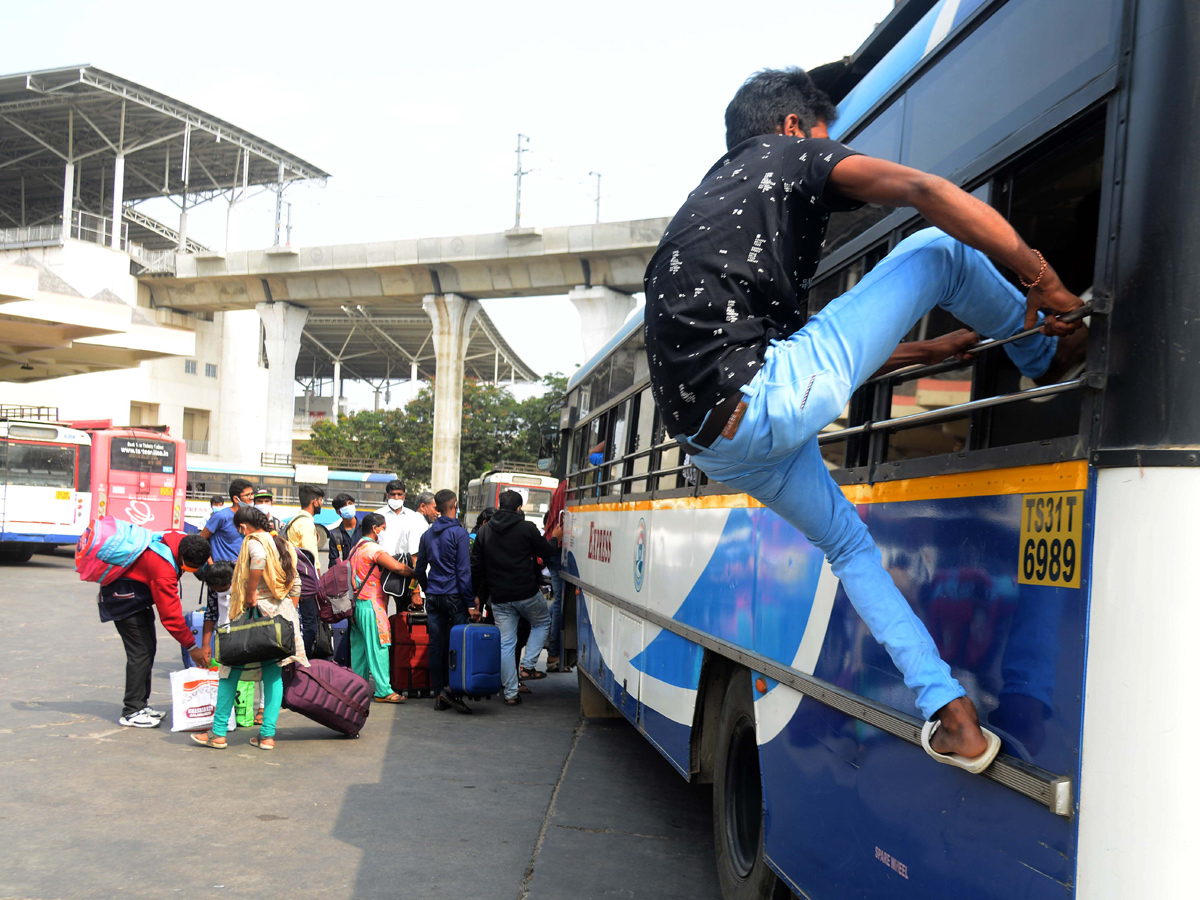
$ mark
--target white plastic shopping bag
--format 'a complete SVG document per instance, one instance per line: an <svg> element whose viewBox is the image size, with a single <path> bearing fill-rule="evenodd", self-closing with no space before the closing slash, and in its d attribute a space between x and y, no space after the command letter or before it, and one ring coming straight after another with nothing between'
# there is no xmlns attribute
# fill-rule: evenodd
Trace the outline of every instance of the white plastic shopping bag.
<svg viewBox="0 0 1200 900"><path fill-rule="evenodd" d="M217 671L194 667L170 673L172 700L172 732L208 730L213 725L219 680ZM236 714L231 710L228 727L229 732L236 728Z"/></svg>

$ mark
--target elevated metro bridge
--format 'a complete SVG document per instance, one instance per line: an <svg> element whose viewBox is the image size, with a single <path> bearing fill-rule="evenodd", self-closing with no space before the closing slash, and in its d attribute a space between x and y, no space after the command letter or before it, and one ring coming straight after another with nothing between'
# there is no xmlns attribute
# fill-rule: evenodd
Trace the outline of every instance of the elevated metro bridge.
<svg viewBox="0 0 1200 900"><path fill-rule="evenodd" d="M279 246L259 251L178 253L139 275L157 306L190 313L256 309L262 319L271 367L268 408L278 421L268 425L267 452L288 452L294 377L333 377L335 397L343 374L367 381L389 382L407 369L410 382L433 378L435 394L434 482L441 486L456 484L463 378L537 380L538 376L508 345L477 301L524 296L568 295L581 315L585 352L590 357L620 326L635 303L630 295L641 290L643 272L669 221L665 217L634 221L545 228L525 228L487 234L298 248Z"/></svg>

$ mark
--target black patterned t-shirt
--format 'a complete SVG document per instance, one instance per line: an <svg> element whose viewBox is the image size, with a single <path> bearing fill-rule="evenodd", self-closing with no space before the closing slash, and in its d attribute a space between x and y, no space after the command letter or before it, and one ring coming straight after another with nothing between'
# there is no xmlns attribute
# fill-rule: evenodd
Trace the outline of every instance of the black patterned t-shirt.
<svg viewBox="0 0 1200 900"><path fill-rule="evenodd" d="M769 340L786 338L805 325L809 285L819 262L830 212L855 209L863 205L825 187L829 175L838 162L857 152L830 139L761 135L737 145L711 168L670 223L645 274L645 335L652 386L668 434L694 434L707 412L750 381L761 366Z"/></svg>

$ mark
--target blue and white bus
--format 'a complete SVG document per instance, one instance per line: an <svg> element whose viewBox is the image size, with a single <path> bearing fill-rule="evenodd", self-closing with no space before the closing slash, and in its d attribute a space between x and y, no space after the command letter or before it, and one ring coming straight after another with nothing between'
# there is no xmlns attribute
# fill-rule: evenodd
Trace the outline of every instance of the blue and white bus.
<svg viewBox="0 0 1200 900"><path fill-rule="evenodd" d="M632 320L569 384L559 465L568 481L564 577L577 588L575 640L584 714L623 714L685 778L711 784L719 882L727 899L797 895L809 898L1125 898L1194 896L1200 769L1193 763L1200 727L1189 701L1200 616L1195 518L1200 504L1200 179L1200 118L1193 107L1200 80L1200 21L1190 0L906 0L840 70L821 73L843 112L831 135L862 151L944 175L990 203L1055 264L1069 290L1091 299L1087 364L1058 384L1034 387L999 353L900 371L867 383L819 439L826 463L867 524L888 569L1003 747L997 761L979 777L934 762L920 749L916 699L854 610L820 552L774 513L700 474L663 427L652 401L640 320ZM914 211L870 208L835 216L809 301L811 313L846 290L920 223ZM936 310L909 337L931 337L959 326Z"/></svg>
<svg viewBox="0 0 1200 900"><path fill-rule="evenodd" d="M0 416L0 562L28 562L36 550L75 544L91 517L90 471L91 439L88 433L56 422L57 410L53 415L37 419L7 418Z"/></svg>
<svg viewBox="0 0 1200 900"><path fill-rule="evenodd" d="M359 510L364 513L386 504L386 483L398 477L393 473L384 473L333 469L323 465L246 465L211 463L189 463L185 519L188 524L198 529L203 528L211 513L210 498L219 495L227 504L229 484L236 478L249 480L255 487L269 489L273 495L273 515L285 524L300 510L297 485L307 483L322 487L326 491L324 507L316 519L320 544L323 548L330 529L335 528L339 520L332 502L339 493L346 493L355 497Z"/></svg>

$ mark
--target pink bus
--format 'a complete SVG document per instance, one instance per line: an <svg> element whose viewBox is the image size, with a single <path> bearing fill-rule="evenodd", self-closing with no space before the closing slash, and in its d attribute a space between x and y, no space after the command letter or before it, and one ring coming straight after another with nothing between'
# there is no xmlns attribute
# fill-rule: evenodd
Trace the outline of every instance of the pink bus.
<svg viewBox="0 0 1200 900"><path fill-rule="evenodd" d="M185 441L170 436L166 429L128 428L101 428L92 432L92 455L91 478L92 518L110 515L156 531L184 528L184 509L187 478Z"/></svg>

